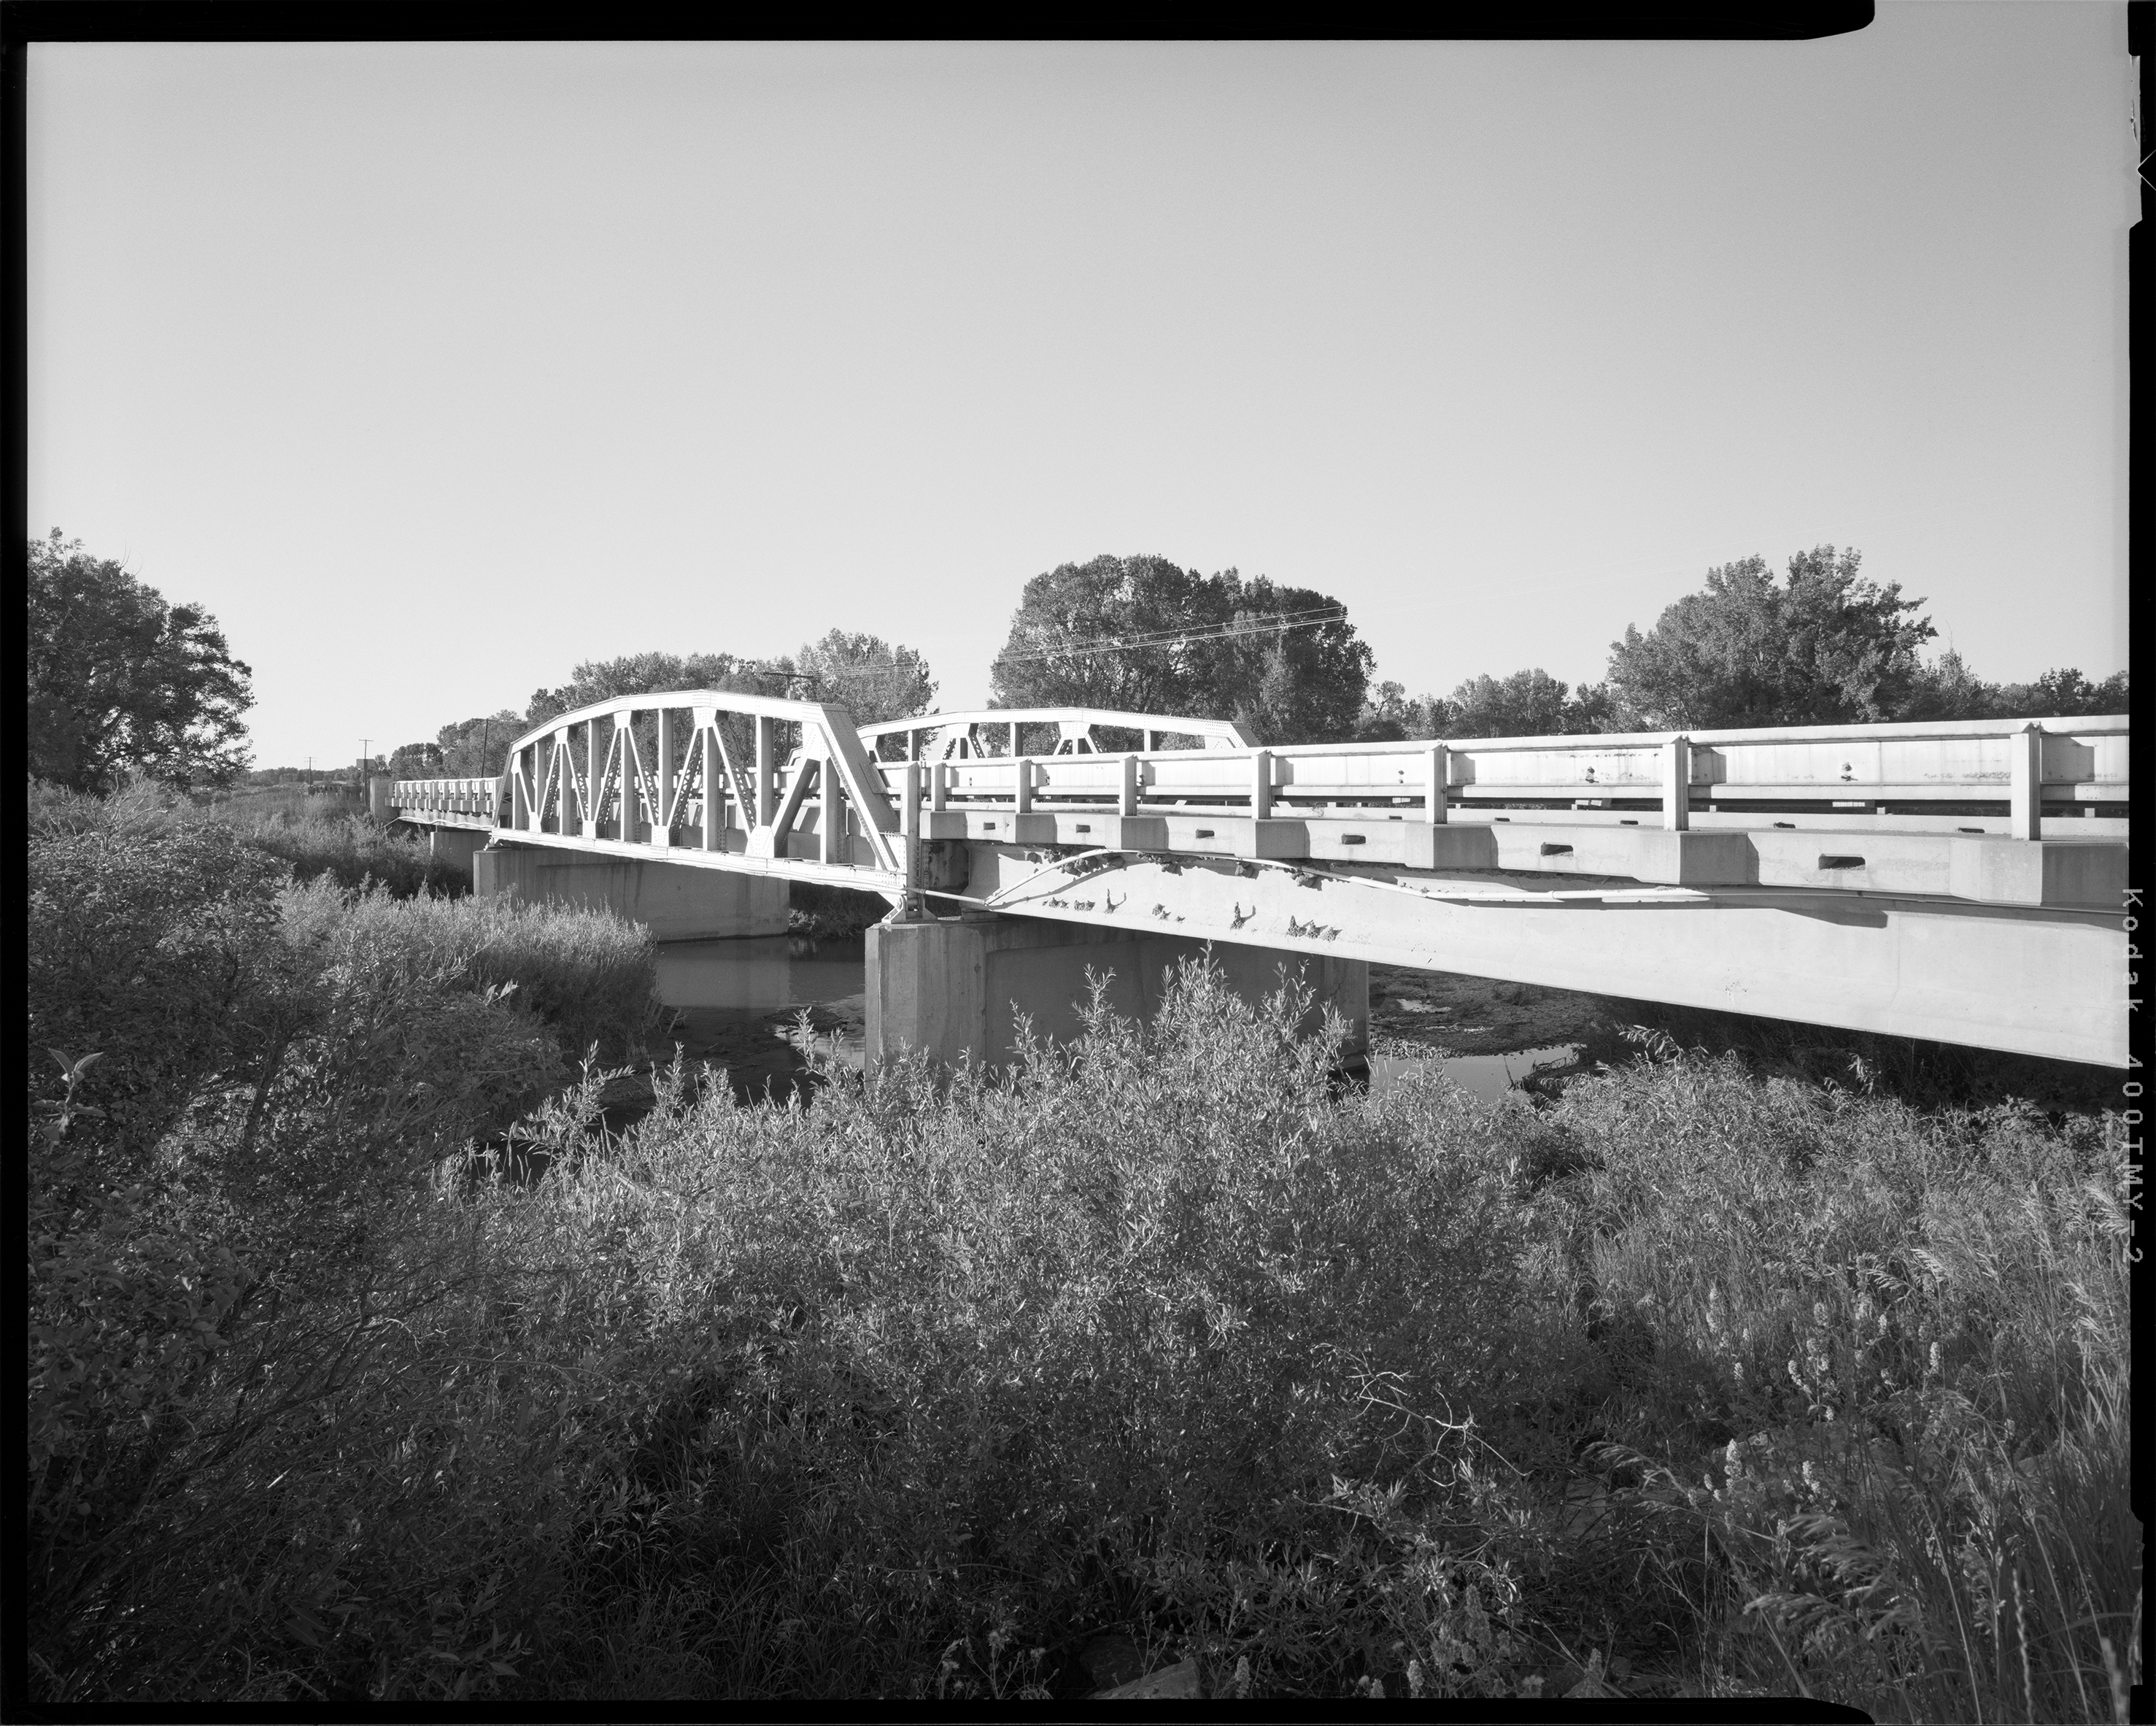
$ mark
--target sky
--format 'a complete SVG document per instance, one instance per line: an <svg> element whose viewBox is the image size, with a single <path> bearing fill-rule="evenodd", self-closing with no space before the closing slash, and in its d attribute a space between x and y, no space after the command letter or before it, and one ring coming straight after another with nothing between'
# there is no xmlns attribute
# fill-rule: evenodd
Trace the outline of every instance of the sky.
<svg viewBox="0 0 2156 1726"><path fill-rule="evenodd" d="M586 660L648 650L775 655L842 627L924 651L947 711L979 705L1025 580L1065 562L1134 552L1318 590L1344 602L1384 678L1419 694L1533 665L1577 684L1717 564L1833 542L1925 603L1940 639L1995 681L2126 665L2126 229L2138 215L2132 62L2113 0L1884 0L1868 29L1817 42L1058 44L35 44L28 61L28 518L214 614L253 674L257 763L351 761L528 699Z"/></svg>

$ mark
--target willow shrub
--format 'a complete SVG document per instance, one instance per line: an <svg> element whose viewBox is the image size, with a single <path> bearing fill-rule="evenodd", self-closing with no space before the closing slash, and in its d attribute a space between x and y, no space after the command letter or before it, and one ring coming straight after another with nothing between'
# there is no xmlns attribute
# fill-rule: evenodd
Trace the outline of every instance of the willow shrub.
<svg viewBox="0 0 2156 1726"><path fill-rule="evenodd" d="M213 824L101 821L33 832L29 857L29 1523L32 1648L53 1695L152 1694L179 1656L207 1659L223 1644L202 1624L182 1636L169 1615L208 1610L232 1580L203 1579L211 1595L172 1598L168 1586L210 1549L249 1572L218 1528L256 1539L264 1507L244 1489L246 1465L352 1395L375 1333L424 1282L397 1281L396 1235L435 1159L510 1123L570 1078L594 1040L626 1050L652 1009L653 955L647 933L608 919L295 886L235 835Z"/></svg>
<svg viewBox="0 0 2156 1726"><path fill-rule="evenodd" d="M529 1189L457 1180L383 1211L363 1312L347 1295L311 1302L318 1328L358 1327L343 1377L203 1475L203 1502L254 1509L172 1561L157 1605L141 1595L133 1634L187 1655L160 1674L167 1693L345 1696L1039 1694L1059 1644L1091 1624L1144 1620L1237 1651L1260 1689L1329 1691L1419 1660L1439 1687L1501 1691L1517 1682L1517 1591L1474 1523L1484 1473L1467 1408L1510 1396L1540 1355L1512 1270L1513 1198L1478 1132L1337 1107L1328 1093L1328 1045L1296 1043L1292 1001L1259 1014L1194 970L1144 1030L1096 1009L1075 1048L1032 1050L1009 1084L888 1068L864 1086L836 1076L810 1109L737 1106L725 1086L668 1079L657 1111L617 1142L592 1126L593 1087L553 1109L553 1131L586 1147Z"/></svg>

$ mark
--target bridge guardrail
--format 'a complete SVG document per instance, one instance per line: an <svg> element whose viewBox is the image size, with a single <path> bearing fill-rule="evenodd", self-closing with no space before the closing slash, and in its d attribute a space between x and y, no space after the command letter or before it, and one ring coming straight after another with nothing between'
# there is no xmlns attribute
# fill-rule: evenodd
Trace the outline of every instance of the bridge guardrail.
<svg viewBox="0 0 2156 1726"><path fill-rule="evenodd" d="M1136 811L1164 803L1222 813L1374 804L1414 809L1425 820L1525 804L1648 809L1681 819L1698 805L1791 804L1825 817L1841 810L1912 814L1985 804L2025 825L2045 811L2123 809L2129 797L2127 720L2110 716L2098 719L1670 734L1368 743L1081 756L990 757L938 763L944 799L1026 809L1059 802ZM1432 804L1430 786L1443 783L1445 806Z"/></svg>

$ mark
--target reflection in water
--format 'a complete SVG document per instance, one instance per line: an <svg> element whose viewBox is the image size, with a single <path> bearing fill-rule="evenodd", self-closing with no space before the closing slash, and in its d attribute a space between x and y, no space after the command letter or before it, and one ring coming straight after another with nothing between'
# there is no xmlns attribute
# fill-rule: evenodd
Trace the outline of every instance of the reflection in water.
<svg viewBox="0 0 2156 1726"><path fill-rule="evenodd" d="M1494 1055L1450 1057L1437 1062L1445 1076L1472 1095L1485 1102L1495 1102L1540 1066L1568 1066L1579 1055L1578 1045L1559 1045ZM1374 1056L1370 1059L1370 1084L1373 1092L1381 1091L1430 1057Z"/></svg>
<svg viewBox="0 0 2156 1726"><path fill-rule="evenodd" d="M783 1099L797 1090L808 1071L798 1025L803 1008L809 1014L808 1045L858 1071L863 1062L865 1014L863 938L857 937L820 940L780 936L660 943L658 948L659 996L677 1012L672 1035L690 1066L703 1061L726 1070L736 1096L745 1102L767 1094ZM1440 1063L1446 1076L1473 1095L1492 1102L1541 1065L1568 1065L1578 1053L1577 1045L1532 1048L1506 1054L1451 1057ZM1380 1054L1368 1061L1368 1084L1381 1092L1423 1059Z"/></svg>
<svg viewBox="0 0 2156 1726"><path fill-rule="evenodd" d="M690 1066L703 1061L726 1070L735 1094L744 1102L768 1094L782 1099L796 1090L807 1072L798 1026L803 1008L810 1013L809 1045L856 1069L861 1066L865 1025L864 941L859 937L817 941L781 936L660 943L657 950L659 998L677 1011L672 1035Z"/></svg>

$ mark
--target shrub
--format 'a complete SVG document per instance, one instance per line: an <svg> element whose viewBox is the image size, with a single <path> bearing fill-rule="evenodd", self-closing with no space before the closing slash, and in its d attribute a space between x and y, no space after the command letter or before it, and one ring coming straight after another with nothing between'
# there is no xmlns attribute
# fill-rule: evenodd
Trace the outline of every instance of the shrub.
<svg viewBox="0 0 2156 1726"><path fill-rule="evenodd" d="M186 828L160 831L94 826L51 830L30 845L27 973L34 1095L44 1093L54 1076L53 1055L67 1063L95 1051L104 1058L89 1074L80 1106L100 1110L74 1127L75 1143L100 1153L124 1186L198 1090L219 1071L250 1058L249 1035L280 985L275 895L281 871L221 829Z"/></svg>
<svg viewBox="0 0 2156 1726"><path fill-rule="evenodd" d="M325 881L279 889L275 866L213 824L161 824L134 835L55 822L31 847L32 1036L94 1042L52 1086L33 1076L29 1254L33 1642L55 1695L110 1694L170 1677L182 1653L216 1671L217 1636L175 1628L187 1615L228 1610L264 1513L254 1459L322 1439L322 1419L378 1384L382 1348L462 1274L400 1256L398 1236L423 1198L426 1165L475 1134L504 1127L564 1079L592 1039L627 1047L649 1012L653 963L647 934L602 917L340 892ZM212 1551L233 1568L205 1576L198 1561ZM177 1576L198 1581L205 1592L168 1593Z"/></svg>
<svg viewBox="0 0 2156 1726"><path fill-rule="evenodd" d="M655 944L647 928L603 912L502 898L450 900L430 896L401 902L383 890L343 893L319 881L287 896L284 918L297 939L318 941L331 932L374 952L400 953L403 964L460 978L465 989L508 994L548 1027L570 1067L595 1051L600 1061L616 1064L642 1058L657 1017Z"/></svg>

